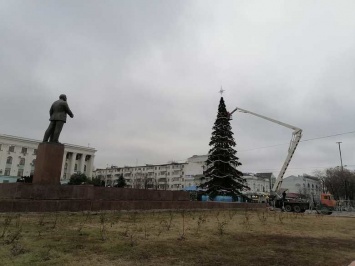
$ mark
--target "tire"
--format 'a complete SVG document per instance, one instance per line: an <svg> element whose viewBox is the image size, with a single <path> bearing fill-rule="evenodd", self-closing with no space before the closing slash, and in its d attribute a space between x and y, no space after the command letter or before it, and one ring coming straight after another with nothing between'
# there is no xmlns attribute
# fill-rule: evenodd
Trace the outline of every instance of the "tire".
<svg viewBox="0 0 355 266"><path fill-rule="evenodd" d="M285 209L286 212L291 212L292 211L292 207L289 205L285 205L284 209Z"/></svg>
<svg viewBox="0 0 355 266"><path fill-rule="evenodd" d="M302 211L300 206L299 205L295 205L293 208L294 212L299 213Z"/></svg>

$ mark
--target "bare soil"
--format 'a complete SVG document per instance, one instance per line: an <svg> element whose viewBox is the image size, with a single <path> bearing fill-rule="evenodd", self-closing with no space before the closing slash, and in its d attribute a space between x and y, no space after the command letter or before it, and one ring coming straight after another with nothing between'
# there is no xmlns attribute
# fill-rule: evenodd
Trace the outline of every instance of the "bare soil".
<svg viewBox="0 0 355 266"><path fill-rule="evenodd" d="M355 258L355 218L305 214L279 213L266 210L253 211L249 210L236 210L222 211L210 210L206 211L142 212L54 213L0 214L0 265L242 265L345 265L349 265Z"/></svg>

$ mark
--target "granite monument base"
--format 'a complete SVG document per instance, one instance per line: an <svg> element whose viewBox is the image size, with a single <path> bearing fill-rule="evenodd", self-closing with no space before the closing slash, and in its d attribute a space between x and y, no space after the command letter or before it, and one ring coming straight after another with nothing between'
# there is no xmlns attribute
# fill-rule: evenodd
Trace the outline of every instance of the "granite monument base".
<svg viewBox="0 0 355 266"><path fill-rule="evenodd" d="M64 153L64 145L59 143L48 142L44 142L39 144L37 151L37 155L35 163L35 170L33 178L33 183L37 184L60 185L60 179L63 159Z"/></svg>
<svg viewBox="0 0 355 266"><path fill-rule="evenodd" d="M249 203L219 202L209 202L191 201L188 192L182 191L173 191L153 190L122 188L100 187L96 187L88 185L49 185L37 184L15 183L10 183L6 184L0 184L0 212L46 212L67 211L71 212L88 211L115 210L176 210L183 209L187 210L196 209L251 209L266 208L266 204Z"/></svg>

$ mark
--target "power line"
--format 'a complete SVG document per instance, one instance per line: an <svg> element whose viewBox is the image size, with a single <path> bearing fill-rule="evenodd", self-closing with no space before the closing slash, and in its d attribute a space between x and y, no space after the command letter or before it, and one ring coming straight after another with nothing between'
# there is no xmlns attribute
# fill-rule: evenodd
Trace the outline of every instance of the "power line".
<svg viewBox="0 0 355 266"><path fill-rule="evenodd" d="M310 141L314 140L327 138L337 136L348 134L355 133L355 131L352 131L348 132L340 133L332 135L330 135L321 137L313 138L299 141L302 142Z"/></svg>
<svg viewBox="0 0 355 266"><path fill-rule="evenodd" d="M316 166L304 167L295 167L287 168L287 171L295 171L305 169L319 169L334 168L334 165L330 166L322 166L314 167ZM260 169L256 169L252 170L248 169L242 171L244 172L248 172L263 171L267 171L275 170L277 171L281 169L277 168L262 168ZM353 168L355 165L346 165L346 167L348 167Z"/></svg>
<svg viewBox="0 0 355 266"><path fill-rule="evenodd" d="M302 140L299 142L305 142L310 141L327 138L338 136L355 133L355 129L354 131L339 133L331 135L323 136ZM255 148L248 149L242 150L238 150L238 152L243 152L256 150L270 148L276 147L278 146L289 145L289 141L288 143L283 143L267 146ZM178 160L174 160L175 162L179 162L183 163L187 161L186 159L180 159ZM151 164L157 165L161 165L161 163L156 163L158 164L152 163ZM330 168L328 167L319 167L322 168ZM269 169L270 170L279 170L277 169ZM166 164L168 163L164 163L162 164ZM268 170L268 169L264 169L264 170ZM288 169L290 169L289 167ZM301 167L300 169L302 169Z"/></svg>
<svg viewBox="0 0 355 266"><path fill-rule="evenodd" d="M321 139L333 137L343 135L355 133L355 131L349 131L351 132L346 132L330 135L318 137L302 140L299 142L304 142L316 140ZM256 150L275 147L279 146L288 145L290 144L288 143L282 143L278 144L267 146L255 148L250 149L240 150L237 152L242 152Z"/></svg>

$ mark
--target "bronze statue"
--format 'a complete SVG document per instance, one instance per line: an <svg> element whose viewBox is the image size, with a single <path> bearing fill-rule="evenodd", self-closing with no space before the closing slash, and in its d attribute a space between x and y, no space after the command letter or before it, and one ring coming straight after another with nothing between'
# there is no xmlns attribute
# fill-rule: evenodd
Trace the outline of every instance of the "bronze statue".
<svg viewBox="0 0 355 266"><path fill-rule="evenodd" d="M49 112L50 114L50 123L48 128L45 133L43 140L43 142L47 142L49 140L51 142L59 143L58 139L63 127L64 123L66 123L66 119L67 113L72 119L74 116L69 107L67 103L67 99L66 95L62 94L59 96L59 100L55 101L52 105Z"/></svg>

